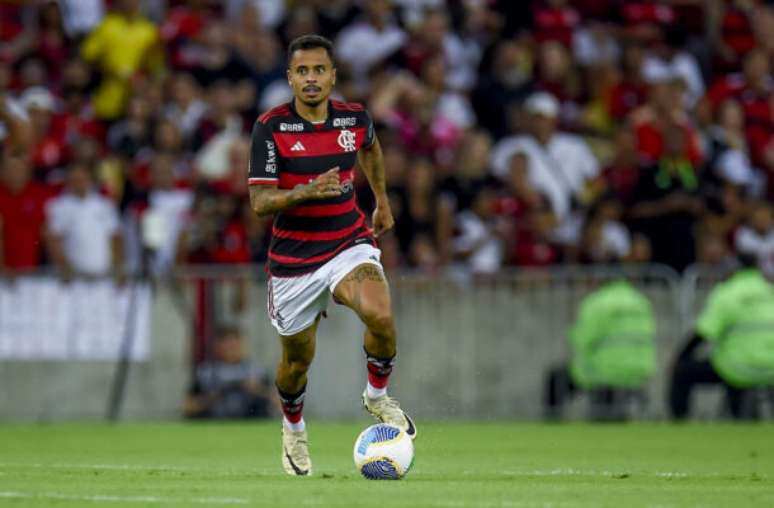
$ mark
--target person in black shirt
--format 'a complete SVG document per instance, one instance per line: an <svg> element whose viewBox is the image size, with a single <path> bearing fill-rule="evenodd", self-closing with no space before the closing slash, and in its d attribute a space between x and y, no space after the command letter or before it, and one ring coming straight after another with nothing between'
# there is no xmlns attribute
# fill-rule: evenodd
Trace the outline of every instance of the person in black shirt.
<svg viewBox="0 0 774 508"><path fill-rule="evenodd" d="M272 407L272 397L269 377L263 369L246 359L243 347L243 337L241 331L234 327L223 327L218 331L214 348L215 360L203 362L196 367L193 383L184 407L185 416L191 418L215 418L219 419L240 418L264 418L270 416Z"/></svg>
<svg viewBox="0 0 774 508"><path fill-rule="evenodd" d="M647 236L652 246L652 261L669 265L680 272L696 260L696 252L695 227L699 218L704 212L704 204L699 196L699 184L697 172L684 153L683 130L676 126L667 130L664 137L665 141L664 154L656 163L640 172L640 176L633 193L633 205L630 210L634 230Z"/></svg>

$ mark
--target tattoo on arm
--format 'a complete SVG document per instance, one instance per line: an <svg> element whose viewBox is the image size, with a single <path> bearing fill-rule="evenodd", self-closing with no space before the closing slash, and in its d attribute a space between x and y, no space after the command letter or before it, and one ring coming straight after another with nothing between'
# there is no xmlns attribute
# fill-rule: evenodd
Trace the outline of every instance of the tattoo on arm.
<svg viewBox="0 0 774 508"><path fill-rule="evenodd" d="M361 149L358 153L358 161L369 182L371 188L377 199L386 198L386 183L382 150L378 139L375 139L373 144L368 148Z"/></svg>
<svg viewBox="0 0 774 508"><path fill-rule="evenodd" d="M249 190L251 207L258 215L268 215L285 210L297 204L305 199L301 191L301 184L292 190L279 189L272 187L265 187L251 186Z"/></svg>

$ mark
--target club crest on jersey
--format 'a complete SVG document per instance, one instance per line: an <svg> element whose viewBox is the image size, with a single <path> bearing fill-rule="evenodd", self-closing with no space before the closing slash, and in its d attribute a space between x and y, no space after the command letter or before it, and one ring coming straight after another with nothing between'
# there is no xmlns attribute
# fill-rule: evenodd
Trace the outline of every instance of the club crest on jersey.
<svg viewBox="0 0 774 508"><path fill-rule="evenodd" d="M357 119L354 117L342 117L338 118L333 118L333 127L352 127L356 125Z"/></svg>
<svg viewBox="0 0 774 508"><path fill-rule="evenodd" d="M356 134L352 131L345 129L341 130L337 140L339 146L343 148L345 152L351 152L356 150Z"/></svg>

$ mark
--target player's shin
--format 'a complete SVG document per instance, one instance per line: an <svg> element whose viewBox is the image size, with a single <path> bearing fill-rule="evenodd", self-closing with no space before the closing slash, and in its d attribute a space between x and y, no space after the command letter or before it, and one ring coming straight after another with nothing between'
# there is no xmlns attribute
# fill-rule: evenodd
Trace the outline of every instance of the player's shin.
<svg viewBox="0 0 774 508"><path fill-rule="evenodd" d="M367 349L365 349L366 358L367 362L368 380L366 388L366 393L369 398L374 399L386 395L387 391L387 387L394 363L394 356L390 357L378 357L369 353Z"/></svg>
<svg viewBox="0 0 774 508"><path fill-rule="evenodd" d="M305 430L305 423L303 417L303 410L306 386L305 384L302 389L297 393L293 394L285 392L277 386L278 393L280 398L283 416L283 424L290 430L296 432Z"/></svg>

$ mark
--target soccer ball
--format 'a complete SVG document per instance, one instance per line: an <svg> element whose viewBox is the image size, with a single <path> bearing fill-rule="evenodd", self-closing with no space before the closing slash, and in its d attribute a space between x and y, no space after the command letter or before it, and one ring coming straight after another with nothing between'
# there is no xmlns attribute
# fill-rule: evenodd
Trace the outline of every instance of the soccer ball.
<svg viewBox="0 0 774 508"><path fill-rule="evenodd" d="M354 446L354 462L357 469L366 479L377 480L395 480L400 479L406 475L412 466L414 458L414 448L412 439L402 430L392 425L380 423L367 428L358 436Z"/></svg>

